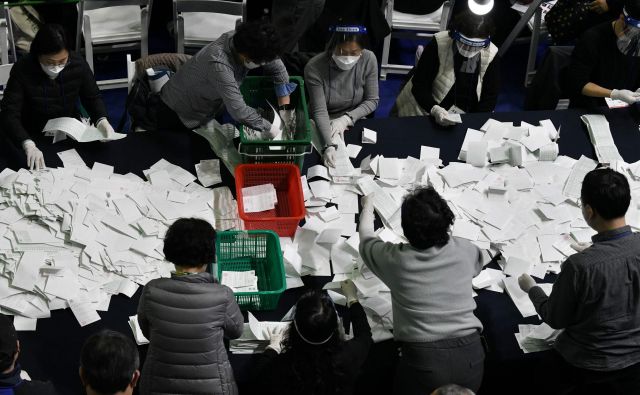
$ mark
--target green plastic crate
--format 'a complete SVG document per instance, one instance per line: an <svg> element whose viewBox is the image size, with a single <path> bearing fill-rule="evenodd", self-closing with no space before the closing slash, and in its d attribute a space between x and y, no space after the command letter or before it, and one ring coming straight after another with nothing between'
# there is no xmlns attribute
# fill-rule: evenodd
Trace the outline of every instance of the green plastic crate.
<svg viewBox="0 0 640 395"><path fill-rule="evenodd" d="M243 159L243 163L294 163L302 170L305 154L311 153L312 129L310 123L303 79L298 76L291 76L289 81L295 83L299 86L291 95L291 103L295 106L297 124L294 139L273 141L267 140L246 140L244 132L244 127L240 125L240 144L238 149ZM275 106L277 105L277 99L272 78L254 76L245 78L240 88L242 94L247 105L256 108L265 106L265 99Z"/></svg>
<svg viewBox="0 0 640 395"><path fill-rule="evenodd" d="M286 279L282 255L278 235L271 231L223 231L216 234L217 277L221 280L223 271L242 271L255 270L258 281L258 292L240 292L234 293L237 302L242 310L272 310L276 308L282 294L286 289Z"/></svg>

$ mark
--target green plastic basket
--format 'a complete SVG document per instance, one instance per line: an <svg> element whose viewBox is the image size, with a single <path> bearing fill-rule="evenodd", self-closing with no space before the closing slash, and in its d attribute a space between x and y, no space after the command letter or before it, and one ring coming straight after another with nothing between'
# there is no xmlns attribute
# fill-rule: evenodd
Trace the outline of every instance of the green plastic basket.
<svg viewBox="0 0 640 395"><path fill-rule="evenodd" d="M258 292L240 292L234 293L237 302L242 310L272 310L276 308L280 298L286 287L286 280L281 250L278 235L271 231L223 231L216 234L217 278L222 279L222 271L242 271L255 270L258 281Z"/></svg>
<svg viewBox="0 0 640 395"><path fill-rule="evenodd" d="M273 141L267 140L246 140L244 132L244 128L240 125L240 144L238 148L244 163L294 163L302 170L305 154L311 152L312 131L310 123L303 79L298 76L291 76L289 81L295 83L299 86L291 95L291 103L295 106L297 124L294 139ZM254 108L263 107L267 99L273 106L277 105L277 99L275 92L272 77L260 77L254 76L245 78L240 89L246 104Z"/></svg>

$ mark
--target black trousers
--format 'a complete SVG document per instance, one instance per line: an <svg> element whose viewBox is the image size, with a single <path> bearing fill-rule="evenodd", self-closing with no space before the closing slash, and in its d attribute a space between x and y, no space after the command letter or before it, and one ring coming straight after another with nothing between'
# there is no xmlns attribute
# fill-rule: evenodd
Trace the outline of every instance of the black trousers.
<svg viewBox="0 0 640 395"><path fill-rule="evenodd" d="M459 338L446 339L434 342L414 343L401 343L401 354L396 372L394 386L394 395L421 395L428 394L440 386L448 384L457 384L477 392L481 384L484 372L484 366L485 352L478 332Z"/></svg>

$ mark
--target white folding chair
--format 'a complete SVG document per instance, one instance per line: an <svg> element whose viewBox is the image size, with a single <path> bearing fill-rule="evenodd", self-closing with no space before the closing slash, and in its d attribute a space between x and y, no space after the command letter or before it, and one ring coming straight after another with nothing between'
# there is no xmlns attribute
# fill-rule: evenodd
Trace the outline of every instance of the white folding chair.
<svg viewBox="0 0 640 395"><path fill-rule="evenodd" d="M0 64L5 65L9 63L9 31L8 27L7 20L3 18L4 19L0 19Z"/></svg>
<svg viewBox="0 0 640 395"><path fill-rule="evenodd" d="M177 53L185 53L185 47L191 47L200 48L214 41L224 33L234 29L238 23L246 19L246 0L173 0L175 30L176 34L176 45Z"/></svg>
<svg viewBox="0 0 640 395"><path fill-rule="evenodd" d="M9 64L1 64L0 67L0 100L3 96L5 87L8 82L10 75L11 70L13 66L13 62Z"/></svg>
<svg viewBox="0 0 640 395"><path fill-rule="evenodd" d="M127 57L127 86L128 92L130 92L136 73L135 61L132 61L131 54L127 54L126 59Z"/></svg>
<svg viewBox="0 0 640 395"><path fill-rule="evenodd" d="M416 15L398 12L394 8L394 0L386 0L384 7L384 13L392 32L384 39L380 79L385 80L388 73L407 74L413 67L413 65L393 64L389 63L389 56L392 37L400 37L414 39L428 38L440 31L446 30L448 24L452 13L453 4L454 0L446 0L439 9L430 14L424 15Z"/></svg>
<svg viewBox="0 0 640 395"><path fill-rule="evenodd" d="M119 51L123 49L140 48L142 58L148 54L148 31L152 5L153 0L81 0L78 5L78 17L76 49L79 52L81 40L81 34L84 35L85 49L85 58L93 71L93 53Z"/></svg>

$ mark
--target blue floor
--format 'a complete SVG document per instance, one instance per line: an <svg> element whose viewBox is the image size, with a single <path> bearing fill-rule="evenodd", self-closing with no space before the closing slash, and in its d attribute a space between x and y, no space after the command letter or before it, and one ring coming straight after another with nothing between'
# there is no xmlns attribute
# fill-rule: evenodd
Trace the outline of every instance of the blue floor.
<svg viewBox="0 0 640 395"><path fill-rule="evenodd" d="M514 44L501 61L501 90L496 108L496 112L522 111L525 94L524 82L527 58L528 44ZM103 56L95 58L96 79L126 78L126 55L122 53L114 53L107 56ZM386 81L379 81L380 101L375 117L382 118L387 117L404 80L405 76L394 74L389 74ZM124 112L127 92L125 88L101 91L108 110L109 120L115 128ZM391 53L391 61L398 61L408 64L414 61L415 47L421 43L410 41L401 41L392 46L397 51ZM173 44L169 35L163 33L154 36L150 46L150 53L169 52L173 50ZM134 59L138 57L139 53L131 53Z"/></svg>

